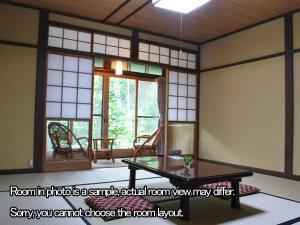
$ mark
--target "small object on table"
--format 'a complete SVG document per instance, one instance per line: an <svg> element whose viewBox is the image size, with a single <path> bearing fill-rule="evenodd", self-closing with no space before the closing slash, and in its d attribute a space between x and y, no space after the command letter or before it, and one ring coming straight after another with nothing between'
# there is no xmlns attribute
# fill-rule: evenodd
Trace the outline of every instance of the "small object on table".
<svg viewBox="0 0 300 225"><path fill-rule="evenodd" d="M93 162L96 163L97 163L97 159L101 158L99 157L99 153L102 152L103 152L108 160L111 159L114 164L115 162L113 154L113 146L115 139L113 138L96 138L94 139L93 140L93 149L94 155Z"/></svg>
<svg viewBox="0 0 300 225"><path fill-rule="evenodd" d="M192 161L192 157L190 156L184 156L183 161L184 159L184 166L186 169L190 169L190 166Z"/></svg>

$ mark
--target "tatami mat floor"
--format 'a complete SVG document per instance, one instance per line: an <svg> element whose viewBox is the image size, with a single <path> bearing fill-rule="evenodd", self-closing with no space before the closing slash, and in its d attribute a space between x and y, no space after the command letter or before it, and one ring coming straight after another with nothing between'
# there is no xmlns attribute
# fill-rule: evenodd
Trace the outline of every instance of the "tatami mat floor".
<svg viewBox="0 0 300 225"><path fill-rule="evenodd" d="M191 220L187 221L183 221L176 219L146 218L131 218L121 219L105 222L99 218L88 219L76 218L46 218L40 220L32 219L28 219L10 218L9 213L10 207L15 206L22 209L59 209L86 208L82 197L53 197L49 198L41 197L10 197L8 191L10 185L16 185L20 187L31 187L42 186L47 187L52 185L57 186L70 186L74 185L87 188L96 187L109 187L112 185L116 187L127 187L128 183L129 171L126 167L120 168L105 168L86 171L58 172L34 174L10 175L4 175L0 176L0 213L0 224L7 225L14 224L22 225L37 224L41 225L68 224L106 224L110 225L121 224L159 224L163 225L176 224L204 224L248 225L261 224L268 225L279 224L288 221L293 221L294 224L300 224L300 202L295 202L300 200L299 192L300 188L300 182L258 174L250 178L244 179L244 183L247 183L259 187L263 193L244 197L241 198L242 209L238 210L230 209L229 202L215 198L193 198L190 203L191 213ZM170 187L168 180L144 171L137 171L137 185L143 187L144 185L156 187ZM178 200L170 199L166 201L160 201L162 198L155 198L151 197L150 200L156 202L161 207L165 209L178 208L179 204ZM289 198L290 200L282 198ZM264 194L268 193L273 195Z"/></svg>

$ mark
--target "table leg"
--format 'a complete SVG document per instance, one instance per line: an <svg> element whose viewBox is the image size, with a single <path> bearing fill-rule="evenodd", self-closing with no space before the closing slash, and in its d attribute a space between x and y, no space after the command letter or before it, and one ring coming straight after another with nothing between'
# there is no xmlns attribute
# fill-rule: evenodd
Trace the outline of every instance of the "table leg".
<svg viewBox="0 0 300 225"><path fill-rule="evenodd" d="M189 196L181 196L180 199L180 208L182 211L183 217L180 219L184 220L188 220L190 216L189 215Z"/></svg>
<svg viewBox="0 0 300 225"><path fill-rule="evenodd" d="M129 189L134 188L135 188L136 173L136 168L130 166L128 167L130 171L129 185Z"/></svg>
<svg viewBox="0 0 300 225"><path fill-rule="evenodd" d="M231 198L231 207L236 209L240 208L239 190L239 182L242 180L240 179L234 179L230 182L232 182L232 187L234 191L233 190L234 195Z"/></svg>

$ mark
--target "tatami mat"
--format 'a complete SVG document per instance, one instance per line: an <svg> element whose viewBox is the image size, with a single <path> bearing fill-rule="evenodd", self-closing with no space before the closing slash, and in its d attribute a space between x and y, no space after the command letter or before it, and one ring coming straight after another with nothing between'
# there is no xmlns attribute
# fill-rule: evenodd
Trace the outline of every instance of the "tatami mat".
<svg viewBox="0 0 300 225"><path fill-rule="evenodd" d="M120 167L118 168L107 168L87 170L75 171L54 172L42 173L27 174L5 175L0 175L0 191L4 191L9 190L9 186L14 185L21 187L34 187L38 186L47 187L54 185L55 186L61 186L93 183L106 182L122 180L129 180L129 171L127 167ZM157 175L141 170L137 170L137 179L143 178L147 178L158 177Z"/></svg>
<svg viewBox="0 0 300 225"><path fill-rule="evenodd" d="M59 225L64 224L81 225L85 225L84 221L80 218L42 218L38 220L36 219L18 218L14 218L10 217L10 207L16 207L19 209L72 209L62 197L54 197L50 198L40 197L10 197L8 192L0 192L0 205L1 203L0 212L0 224L3 225Z"/></svg>

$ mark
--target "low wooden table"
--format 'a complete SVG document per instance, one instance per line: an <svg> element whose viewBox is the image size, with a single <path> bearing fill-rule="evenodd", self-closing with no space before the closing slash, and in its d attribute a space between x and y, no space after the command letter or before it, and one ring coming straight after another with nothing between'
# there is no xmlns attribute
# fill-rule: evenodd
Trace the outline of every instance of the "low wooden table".
<svg viewBox="0 0 300 225"><path fill-rule="evenodd" d="M201 161L192 160L191 168L187 171L183 165L183 160L177 157L171 157L155 156L153 157L142 157L123 159L122 162L127 163L130 171L129 188L135 188L136 172L137 169L142 169L169 179L170 183L181 189L198 189L201 185L206 184L225 181L231 181L234 195L231 198L231 208L240 208L239 193L239 183L243 177L252 176L252 172L227 166ZM185 216L181 219L189 219L189 196L180 196L180 208Z"/></svg>

